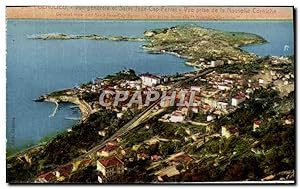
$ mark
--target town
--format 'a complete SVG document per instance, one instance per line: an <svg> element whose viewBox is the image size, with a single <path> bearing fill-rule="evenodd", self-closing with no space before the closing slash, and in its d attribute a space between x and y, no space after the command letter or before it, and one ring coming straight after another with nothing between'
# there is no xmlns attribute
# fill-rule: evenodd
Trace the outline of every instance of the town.
<svg viewBox="0 0 300 189"><path fill-rule="evenodd" d="M188 172L189 166L199 161L198 156L191 152L191 148L200 148L209 141L225 139L229 140L233 137L239 137L241 132L239 126L218 124L222 118L235 113L245 101L256 100L252 97L256 91L270 89L278 92L280 97L284 98L294 91L294 76L293 69L287 70L282 68L282 64L289 66L293 64L291 58L279 57L271 57L259 63L259 70L255 65L251 71L245 69L223 72L228 65L210 65L210 72L200 77L195 77L199 71L171 76L160 76L147 73L137 76L133 70L125 70L103 79L99 79L79 87L63 91L64 95L75 96L86 101L91 108L91 112L106 111L114 111L119 119L128 111L143 111L147 105L141 105L127 106L126 99L115 105L113 96L104 100L111 106L102 107L99 103L99 96L103 90L129 90L129 97L133 95L135 90L141 91L143 99L147 98L147 94L156 91L162 92L171 90L176 91L185 91L185 98L181 97L179 92L175 97L175 102L180 102L185 106L178 106L171 102L171 98L166 99L163 103L158 103L145 121L141 121L139 127L132 134L122 135L106 142L103 147L96 150L94 154L88 156L93 158L79 160L60 167L56 170L41 174L37 177L36 182L51 182L56 181L61 182L73 177L78 171L94 165L98 182L117 182L116 178L123 178L124 175L129 174L133 164L141 161L145 164L139 164L151 178L151 182L175 181ZM164 131L155 135L152 130L159 124L168 124L179 129L174 132L172 138L165 137ZM259 131L265 120L261 115L255 115L252 124L251 132L255 133ZM280 118L287 127L294 123L294 117L290 114ZM174 88L175 83L189 78L196 78ZM98 131L98 135L103 137L107 136L108 128ZM194 101L190 107L189 96L191 92L195 94ZM250 151L254 154L264 153L253 147ZM276 176L270 175L262 180L272 180ZM61 96L63 92L54 92L52 98L59 94ZM151 132L152 134L146 136L139 136ZM292 172L288 172L289 177Z"/></svg>
<svg viewBox="0 0 300 189"><path fill-rule="evenodd" d="M196 71L171 75L155 75L151 73L136 74L135 70L129 69L74 87L42 95L36 101L42 102L47 101L54 102L58 106L63 103L71 103L77 105L81 113L80 122L45 144L29 150L8 159L8 176L19 181L25 180L40 183L66 183L70 182L85 183L142 183L177 182L196 182L248 180L252 181L293 180L295 173L294 127L295 119L295 91L294 87L295 77L294 57L274 56L260 57L238 49L242 45L262 43L266 41L257 35L225 32L197 27L173 27L171 28L146 31L143 38L130 38L134 40L148 40L143 48L150 53L169 53L186 59L186 64L195 67ZM41 36L44 40L61 38L70 39L66 34L57 36ZM100 105L100 96L106 91L111 91L110 95L102 96L106 106ZM145 102L147 98L149 103L129 103L131 99L137 99ZM94 39L99 37L94 35L78 37ZM116 91L127 91L126 98ZM154 93L165 94L165 98L157 97ZM57 107L51 115L55 116ZM134 96L138 90L140 96ZM115 98L119 99L117 104Z"/></svg>

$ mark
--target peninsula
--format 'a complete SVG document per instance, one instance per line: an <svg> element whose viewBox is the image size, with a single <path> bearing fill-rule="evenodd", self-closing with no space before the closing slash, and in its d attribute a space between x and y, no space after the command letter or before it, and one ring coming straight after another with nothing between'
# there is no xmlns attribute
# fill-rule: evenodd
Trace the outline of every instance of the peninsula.
<svg viewBox="0 0 300 189"><path fill-rule="evenodd" d="M248 45L265 43L268 41L257 35L248 33L234 32L228 32L191 25L186 26L179 26L150 30L144 32L144 36L140 37L116 36L103 36L95 34L87 35L52 34L43 34L28 36L29 39L42 40L100 40L123 41L144 41L145 43L142 47L150 53L169 53L186 59L186 63L197 68L204 68L208 66L206 63L212 61L217 61L212 64L234 63L232 62L241 63L248 63L256 60L257 56L242 50L240 47Z"/></svg>
<svg viewBox="0 0 300 189"><path fill-rule="evenodd" d="M62 33L47 33L49 34L44 34L32 35L28 36L28 39L45 40L73 40L77 39L90 40L102 40L119 41L144 41L144 38L134 37L113 36L103 36L95 34L87 35L70 35Z"/></svg>
<svg viewBox="0 0 300 189"><path fill-rule="evenodd" d="M176 26L174 27L145 31L144 36L136 39L145 40L144 48L150 53L170 53L185 58L188 63L200 69L196 71L168 76L160 76L148 73L138 75L133 69L126 70L71 88L42 95L36 100L59 103L70 102L78 105L82 113L81 121L65 132L60 134L45 144L7 158L7 182L82 183L121 183L195 182L230 181L268 181L272 180L291 181L295 180L295 103L294 79L295 75L294 57L279 57L275 56L261 57L251 54L240 49L243 45L266 43L264 39L254 34L226 32L194 26ZM160 93L185 90L188 95L195 94L194 103L190 106L187 98L182 99L184 106L172 106L170 101L160 104L158 99L148 106L144 105L128 106L126 100L117 105L101 106L98 97L107 89L114 91L126 90L131 98L135 91L141 91L143 101L149 92L156 91ZM100 40L95 37L73 37L66 34L51 36L33 38L39 40L81 40L87 39ZM105 99L106 102L113 102L113 95ZM104 36L102 40L111 40ZM176 96L177 102L181 96Z"/></svg>

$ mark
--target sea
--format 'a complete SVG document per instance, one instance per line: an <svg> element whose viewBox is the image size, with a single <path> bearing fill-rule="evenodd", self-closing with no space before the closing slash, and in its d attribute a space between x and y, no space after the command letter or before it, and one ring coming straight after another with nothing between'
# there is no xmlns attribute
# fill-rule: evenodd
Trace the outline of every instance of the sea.
<svg viewBox="0 0 300 189"><path fill-rule="evenodd" d="M20 151L48 140L71 127L78 121L67 118L80 118L80 110L72 108L72 104L60 104L55 117L49 117L55 108L55 104L44 102L38 102L32 101L41 95L57 90L73 87L124 69L134 69L139 74L147 72L160 75L168 75L192 71L194 68L184 64L185 60L169 54L148 54L141 47L144 42L77 40L31 40L28 36L47 33L61 33L79 35L97 34L108 36L128 36L137 37L142 36L145 30L183 25L194 25L226 31L254 33L261 36L267 40L266 44L243 47L243 49L261 56L276 55L294 55L294 28L293 21L195 21L138 20L44 20L8 19L7 24L7 38L6 75L7 79L6 102L6 122L7 152L11 153Z"/></svg>

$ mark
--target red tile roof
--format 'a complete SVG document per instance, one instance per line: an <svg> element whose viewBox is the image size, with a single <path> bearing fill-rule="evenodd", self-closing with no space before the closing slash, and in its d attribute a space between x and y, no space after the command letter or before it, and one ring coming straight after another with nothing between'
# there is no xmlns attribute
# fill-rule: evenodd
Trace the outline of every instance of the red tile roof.
<svg viewBox="0 0 300 189"><path fill-rule="evenodd" d="M55 179L56 177L53 172L48 172L44 174L38 176L38 179L45 179L47 181L51 181Z"/></svg>
<svg viewBox="0 0 300 189"><path fill-rule="evenodd" d="M262 122L262 120L257 120L253 122L257 125L260 125Z"/></svg>
<svg viewBox="0 0 300 189"><path fill-rule="evenodd" d="M160 156L155 154L156 155L153 155L151 156L151 160L156 161L160 159L161 157Z"/></svg>
<svg viewBox="0 0 300 189"><path fill-rule="evenodd" d="M117 147L118 146L110 145L106 145L106 146L100 149L99 151L102 152L100 151L110 152L116 149Z"/></svg>
<svg viewBox="0 0 300 189"><path fill-rule="evenodd" d="M72 164L69 164L59 167L57 171L61 174L59 175L62 176L66 177L67 176L72 172L73 166Z"/></svg>
<svg viewBox="0 0 300 189"><path fill-rule="evenodd" d="M193 160L194 159L189 156L185 154L183 154L178 156L177 156L173 158L173 161L180 162L188 162Z"/></svg>
<svg viewBox="0 0 300 189"><path fill-rule="evenodd" d="M119 159L115 156L111 156L113 157L105 158L107 159L98 160L104 167L108 167L115 166L123 165L124 163Z"/></svg>

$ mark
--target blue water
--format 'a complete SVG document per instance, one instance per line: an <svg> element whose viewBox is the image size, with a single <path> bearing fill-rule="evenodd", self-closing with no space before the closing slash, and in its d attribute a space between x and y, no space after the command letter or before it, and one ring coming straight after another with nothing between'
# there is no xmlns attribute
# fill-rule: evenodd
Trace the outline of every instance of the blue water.
<svg viewBox="0 0 300 189"><path fill-rule="evenodd" d="M121 21L106 21L28 20L7 20L7 142L8 149L22 149L38 143L43 138L65 130L73 125L76 121L66 120L65 117L79 117L81 113L70 110L69 105L61 105L55 117L49 118L54 108L54 104L33 102L32 99L51 91L71 87L91 80L96 77L100 77L128 68L135 69L138 73L149 72L159 74L174 74L178 72L186 72L194 69L185 65L183 60L174 56L165 54L159 55L145 53L140 47L144 43L138 42L124 42L81 40L33 40L27 39L27 35L46 33L91 34L135 36L142 36L144 31L148 29L167 27L184 24L194 24L227 31L235 31L255 33L267 39L269 43L262 45L244 47L245 50L261 55L290 55L294 52L293 22L235 21ZM284 49L286 45L290 47Z"/></svg>

